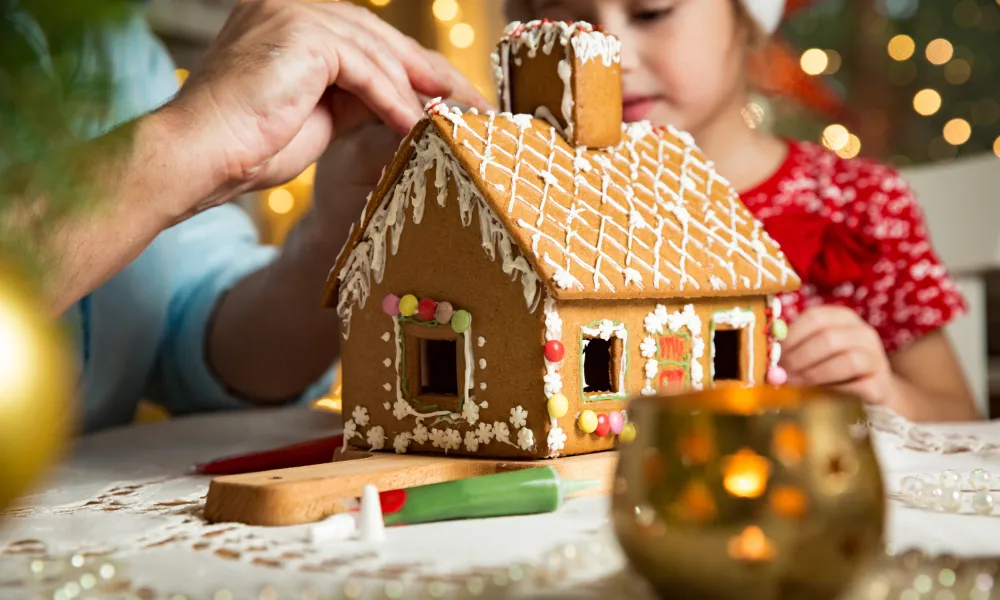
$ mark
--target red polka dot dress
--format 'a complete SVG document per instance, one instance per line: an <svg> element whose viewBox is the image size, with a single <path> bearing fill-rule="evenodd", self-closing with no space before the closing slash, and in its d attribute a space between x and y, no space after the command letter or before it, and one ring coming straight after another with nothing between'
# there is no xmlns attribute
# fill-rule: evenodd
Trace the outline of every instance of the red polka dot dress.
<svg viewBox="0 0 1000 600"><path fill-rule="evenodd" d="M784 312L790 322L808 308L829 304L850 307L878 331L888 354L896 351L928 333L939 329L967 310L965 302L931 245L921 211L908 185L893 168L865 159L844 159L814 144L790 141L788 156L776 173L755 188L741 194L742 199L782 248L804 283L799 291L781 295Z"/></svg>

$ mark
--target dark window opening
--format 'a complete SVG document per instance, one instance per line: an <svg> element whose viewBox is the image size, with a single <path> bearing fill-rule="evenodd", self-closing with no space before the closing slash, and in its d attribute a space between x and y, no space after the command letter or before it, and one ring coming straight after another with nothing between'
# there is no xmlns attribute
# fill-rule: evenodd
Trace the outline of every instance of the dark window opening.
<svg viewBox="0 0 1000 600"><path fill-rule="evenodd" d="M609 340L598 338L584 339L583 359L584 393L620 393L619 386L619 368L622 357L622 340L616 337Z"/></svg>
<svg viewBox="0 0 1000 600"><path fill-rule="evenodd" d="M716 329L714 333L714 380L718 381L722 380L737 381L743 380L741 365L742 351L742 329Z"/></svg>
<svg viewBox="0 0 1000 600"><path fill-rule="evenodd" d="M420 339L420 394L430 394L458 396L457 342L453 340L442 340Z"/></svg>

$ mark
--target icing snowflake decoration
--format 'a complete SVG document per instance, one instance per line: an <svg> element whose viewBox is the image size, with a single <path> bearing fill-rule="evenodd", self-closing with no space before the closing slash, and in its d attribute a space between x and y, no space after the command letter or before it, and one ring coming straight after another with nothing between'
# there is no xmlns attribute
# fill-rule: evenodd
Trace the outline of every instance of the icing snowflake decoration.
<svg viewBox="0 0 1000 600"><path fill-rule="evenodd" d="M367 436L367 443L371 446L371 450L380 450L384 447L385 441L385 436L383 426L376 426L369 429Z"/></svg>
<svg viewBox="0 0 1000 600"><path fill-rule="evenodd" d="M519 405L510 410L510 422L514 428L521 428L525 427L527 420L528 412Z"/></svg>
<svg viewBox="0 0 1000 600"><path fill-rule="evenodd" d="M498 442L510 443L509 437L510 431L506 423L497 421L493 425L493 434Z"/></svg>
<svg viewBox="0 0 1000 600"><path fill-rule="evenodd" d="M352 412L353 419L359 427L364 427L368 424L369 420L368 409L360 405L355 407L353 413Z"/></svg>
<svg viewBox="0 0 1000 600"><path fill-rule="evenodd" d="M563 450L567 437L565 433L559 426L552 428L549 433L547 441L548 447L552 452L558 452Z"/></svg>
<svg viewBox="0 0 1000 600"><path fill-rule="evenodd" d="M534 446L534 435L531 429L523 428L518 431L518 445L521 449L526 451Z"/></svg>
<svg viewBox="0 0 1000 600"><path fill-rule="evenodd" d="M493 438L494 432L493 425L488 423L480 423L476 433L477 438L481 444L488 444Z"/></svg>
<svg viewBox="0 0 1000 600"><path fill-rule="evenodd" d="M408 432L404 432L397 435L394 439L393 445L396 453L402 454L406 453L413 436Z"/></svg>

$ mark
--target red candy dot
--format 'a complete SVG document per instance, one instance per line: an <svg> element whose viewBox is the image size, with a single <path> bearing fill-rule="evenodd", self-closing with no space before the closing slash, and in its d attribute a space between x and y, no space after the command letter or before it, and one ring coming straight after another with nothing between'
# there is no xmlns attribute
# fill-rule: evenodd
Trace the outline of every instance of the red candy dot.
<svg viewBox="0 0 1000 600"><path fill-rule="evenodd" d="M420 319L424 321L428 321L433 320L437 304L431 299L426 298L419 301L417 309L417 314Z"/></svg>
<svg viewBox="0 0 1000 600"><path fill-rule="evenodd" d="M599 414L597 418L598 418L598 423L595 432L599 437L603 437L607 436L610 431L611 426L609 418L606 414Z"/></svg>
<svg viewBox="0 0 1000 600"><path fill-rule="evenodd" d="M561 361L564 357L565 349L562 343L556 340L551 340L546 342L544 349L544 354L547 361L555 363Z"/></svg>
<svg viewBox="0 0 1000 600"><path fill-rule="evenodd" d="M394 513L402 509L406 501L406 492L402 489L397 490L393 490L380 493L380 503L383 514L389 514Z"/></svg>

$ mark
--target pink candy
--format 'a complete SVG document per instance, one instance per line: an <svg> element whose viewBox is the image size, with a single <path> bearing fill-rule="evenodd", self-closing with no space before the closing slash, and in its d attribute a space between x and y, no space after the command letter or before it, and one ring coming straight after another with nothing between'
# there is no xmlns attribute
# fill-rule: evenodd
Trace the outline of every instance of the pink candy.
<svg viewBox="0 0 1000 600"><path fill-rule="evenodd" d="M618 435L624 430L624 420L620 412L611 412L608 416L610 426L610 430L613 435Z"/></svg>
<svg viewBox="0 0 1000 600"><path fill-rule="evenodd" d="M786 370L781 367L773 367L768 370L766 378L768 383L771 385L778 386L784 385L788 380L788 376Z"/></svg>
<svg viewBox="0 0 1000 600"><path fill-rule="evenodd" d="M389 316L399 316L399 306L400 298L393 294L389 294L382 300L382 310Z"/></svg>

